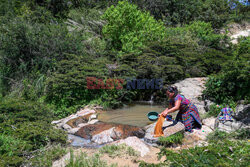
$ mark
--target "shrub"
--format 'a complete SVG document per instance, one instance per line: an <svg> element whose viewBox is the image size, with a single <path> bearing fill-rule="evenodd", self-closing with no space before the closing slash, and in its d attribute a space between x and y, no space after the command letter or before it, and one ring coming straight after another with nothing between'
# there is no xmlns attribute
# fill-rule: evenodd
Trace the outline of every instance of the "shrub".
<svg viewBox="0 0 250 167"><path fill-rule="evenodd" d="M130 156L137 156L140 154L131 147L124 144L120 145L106 145L102 147L99 151L101 153L107 153L109 156L115 158L113 157L119 156L119 157L125 154L129 155Z"/></svg>
<svg viewBox="0 0 250 167"><path fill-rule="evenodd" d="M193 37L198 37L196 38L200 39L200 44L202 45L209 46L215 48L219 45L220 40L222 39L222 35L218 34L215 34L213 29L211 23L207 23L202 21L195 21L188 25L186 25L187 30L191 32Z"/></svg>
<svg viewBox="0 0 250 167"><path fill-rule="evenodd" d="M42 167L46 166L47 167L51 167L54 161L57 160L67 153L68 151L67 149L63 147L59 144L57 145L52 145L51 147L47 147L43 148L38 152L40 153L35 154L33 158L29 159L26 163L32 165L30 166Z"/></svg>
<svg viewBox="0 0 250 167"><path fill-rule="evenodd" d="M183 140L184 136L183 132L179 132L175 134L167 137L159 137L159 143L165 146L165 147L170 146L174 144L181 144L182 142L182 138Z"/></svg>
<svg viewBox="0 0 250 167"><path fill-rule="evenodd" d="M119 51L128 52L138 52L138 49L145 46L147 42L160 41L164 39L166 29L161 21L157 21L147 12L141 11L137 9L137 6L132 4L127 1L120 1L116 7L112 6L106 10L103 16L107 23L103 28L103 34L106 39L110 41L113 48Z"/></svg>
<svg viewBox="0 0 250 167"><path fill-rule="evenodd" d="M244 99L250 97L249 91L248 90L250 89L249 85L250 81L248 75L250 69L249 68L249 62L237 61L229 61L225 66L223 70L217 75L210 76L207 82L206 83L206 88L204 92L205 95L213 101L220 104L225 103L229 104L231 100L232 101L236 101Z"/></svg>
<svg viewBox="0 0 250 167"><path fill-rule="evenodd" d="M80 55L84 53L84 45L81 44L83 37L78 33L69 33L66 26L63 24L46 24L32 23L22 18L14 18L1 24L0 29L0 46L1 58L0 62L1 80L3 80L3 85L10 88L12 84L19 81L29 74L37 72L41 74L46 74L48 70L53 71L54 67L54 63L64 58L68 54L72 53Z"/></svg>
<svg viewBox="0 0 250 167"><path fill-rule="evenodd" d="M67 139L64 131L58 129L54 129L51 124L52 119L55 118L53 114L47 106L37 102L27 101L23 99L10 99L4 98L0 103L0 131L3 135L0 136L0 153L3 158L0 163L5 164L4 166L10 166L8 165L18 166L23 163L27 156L31 156L33 151L45 146L49 143L59 143L65 144Z"/></svg>
<svg viewBox="0 0 250 167"><path fill-rule="evenodd" d="M80 156L75 157L72 151L71 150L70 162L65 166L68 167L108 167L107 163L104 161L100 160L100 155L98 154L94 154L94 155L90 157L89 158L85 152L82 152L80 155Z"/></svg>

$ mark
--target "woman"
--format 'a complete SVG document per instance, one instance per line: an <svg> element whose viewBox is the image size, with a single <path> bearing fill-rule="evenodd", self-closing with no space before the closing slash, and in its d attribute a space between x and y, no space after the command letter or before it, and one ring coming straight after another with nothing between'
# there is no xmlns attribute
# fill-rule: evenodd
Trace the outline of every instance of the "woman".
<svg viewBox="0 0 250 167"><path fill-rule="evenodd" d="M192 128L201 128L202 126L197 107L193 104L181 94L178 94L178 91L176 87L170 86L164 91L165 91L170 100L169 107L162 112L159 116L161 115L164 117L165 117L170 113L174 112L177 110L179 110L179 112L176 117L176 121L181 121L185 126L185 130L190 131L188 132L193 132Z"/></svg>

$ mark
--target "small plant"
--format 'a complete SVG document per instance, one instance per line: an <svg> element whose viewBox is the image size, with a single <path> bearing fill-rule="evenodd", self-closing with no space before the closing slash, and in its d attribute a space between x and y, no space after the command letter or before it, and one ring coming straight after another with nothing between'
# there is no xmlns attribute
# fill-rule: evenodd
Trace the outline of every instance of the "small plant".
<svg viewBox="0 0 250 167"><path fill-rule="evenodd" d="M182 143L182 138L183 140L184 136L182 132L179 132L175 134L167 137L159 137L159 143L165 146L166 148L166 146L170 146L174 144L178 144Z"/></svg>
<svg viewBox="0 0 250 167"><path fill-rule="evenodd" d="M68 151L67 149L63 147L59 144L57 145L55 145L49 148L46 147L40 150L40 152L33 158L29 160L29 164L30 163L33 165L31 166L41 167L45 166L49 167L52 166L53 161L54 161L58 159L67 153Z"/></svg>
<svg viewBox="0 0 250 167"><path fill-rule="evenodd" d="M76 156L75 158L75 154L74 156L73 151L69 152L71 153L70 160L68 164L67 163L66 167L108 167L107 163L104 161L100 160L100 156L99 154L95 154L91 157L88 157L86 153L84 152L79 155L81 156ZM111 165L111 167L115 167L115 165Z"/></svg>
<svg viewBox="0 0 250 167"><path fill-rule="evenodd" d="M207 112L206 117L217 117L218 115L221 111L222 107L220 105L212 104L209 109L208 114Z"/></svg>
<svg viewBox="0 0 250 167"><path fill-rule="evenodd" d="M132 156L137 156L140 154L131 147L124 144L120 144L122 145L106 145L100 149L100 153L106 153L111 157L115 157L127 154L127 155Z"/></svg>

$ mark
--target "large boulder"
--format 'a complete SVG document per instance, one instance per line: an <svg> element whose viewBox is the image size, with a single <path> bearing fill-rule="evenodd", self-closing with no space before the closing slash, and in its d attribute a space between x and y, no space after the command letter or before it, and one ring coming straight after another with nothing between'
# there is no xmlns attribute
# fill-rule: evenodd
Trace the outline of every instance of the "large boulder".
<svg viewBox="0 0 250 167"><path fill-rule="evenodd" d="M206 112L209 112L210 108L211 110L211 105L214 105L215 103L207 99L205 99L204 102L205 105L204 108Z"/></svg>
<svg viewBox="0 0 250 167"><path fill-rule="evenodd" d="M102 122L100 121L94 124L89 124L80 128L75 134L76 135L81 137L85 139L89 139L93 141L94 142L101 144L106 143L117 140L126 138L127 137L132 136L136 136L140 138L143 138L145 134L144 130L141 128L134 126L120 124L108 123Z"/></svg>
<svg viewBox="0 0 250 167"><path fill-rule="evenodd" d="M217 128L222 131L231 132L244 128L246 129L250 129L250 124L249 126L250 120L250 104L244 104L244 101L241 101L239 105L237 105L235 112L232 114L233 118L233 120L231 121L222 122L218 120L219 116L217 118L215 122L215 128Z"/></svg>
<svg viewBox="0 0 250 167"><path fill-rule="evenodd" d="M243 122L245 124L249 125L250 123L250 104L244 104L244 101L241 101L239 105L237 105L237 106L234 113L233 112L233 117L238 121Z"/></svg>
<svg viewBox="0 0 250 167"><path fill-rule="evenodd" d="M206 112L205 108L205 104L203 100L202 99L202 92L205 88L205 81L208 79L204 77L201 78L186 78L186 79L176 83L173 85L176 86L178 89L180 94L182 94L193 103L195 104L198 109L199 113L204 113Z"/></svg>
<svg viewBox="0 0 250 167"><path fill-rule="evenodd" d="M185 127L181 122L174 123L171 121L164 121L163 126L162 126L164 130L163 129L164 137L167 137L176 133L179 132L183 131L184 133ZM157 122L154 123L149 125L145 127L144 128L146 132L145 131L145 135L144 140L148 143L152 143L150 144L157 143L158 143L158 137L154 137L154 129Z"/></svg>
<svg viewBox="0 0 250 167"><path fill-rule="evenodd" d="M242 129L243 128L247 128L249 129L250 127L247 125L239 121L234 120L232 121L227 121L223 123L222 122L218 122L218 130L228 132L232 132L236 130Z"/></svg>
<svg viewBox="0 0 250 167"><path fill-rule="evenodd" d="M132 137L127 137L129 138L119 140L112 143L110 143L116 145L125 144L133 148L134 150L139 152L141 156L142 157L146 155L148 152L149 154L150 149L143 141L138 138L134 136Z"/></svg>
<svg viewBox="0 0 250 167"><path fill-rule="evenodd" d="M67 131L71 130L71 128L77 128L79 124L88 123L93 116L93 114L96 118L96 110L88 107L81 108L78 112L67 117L59 120L53 121L50 123L53 124L57 128L63 129Z"/></svg>
<svg viewBox="0 0 250 167"><path fill-rule="evenodd" d="M113 142L115 140L112 138L116 138L114 131L114 127L112 128L111 128L107 130L105 130L102 132L93 136L92 137L91 141L100 145L101 144Z"/></svg>
<svg viewBox="0 0 250 167"><path fill-rule="evenodd" d="M211 118L207 118L202 120L202 124L208 127L213 130L215 129L215 124L216 118L214 117L209 117Z"/></svg>

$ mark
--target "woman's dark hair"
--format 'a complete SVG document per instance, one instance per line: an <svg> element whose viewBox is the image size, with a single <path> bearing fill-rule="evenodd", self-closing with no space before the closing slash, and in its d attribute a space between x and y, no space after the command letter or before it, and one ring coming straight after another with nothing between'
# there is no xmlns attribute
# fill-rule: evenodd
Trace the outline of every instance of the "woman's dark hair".
<svg viewBox="0 0 250 167"><path fill-rule="evenodd" d="M178 90L176 86L168 86L166 89L166 91L169 91L170 93L174 93L174 97L178 94Z"/></svg>

